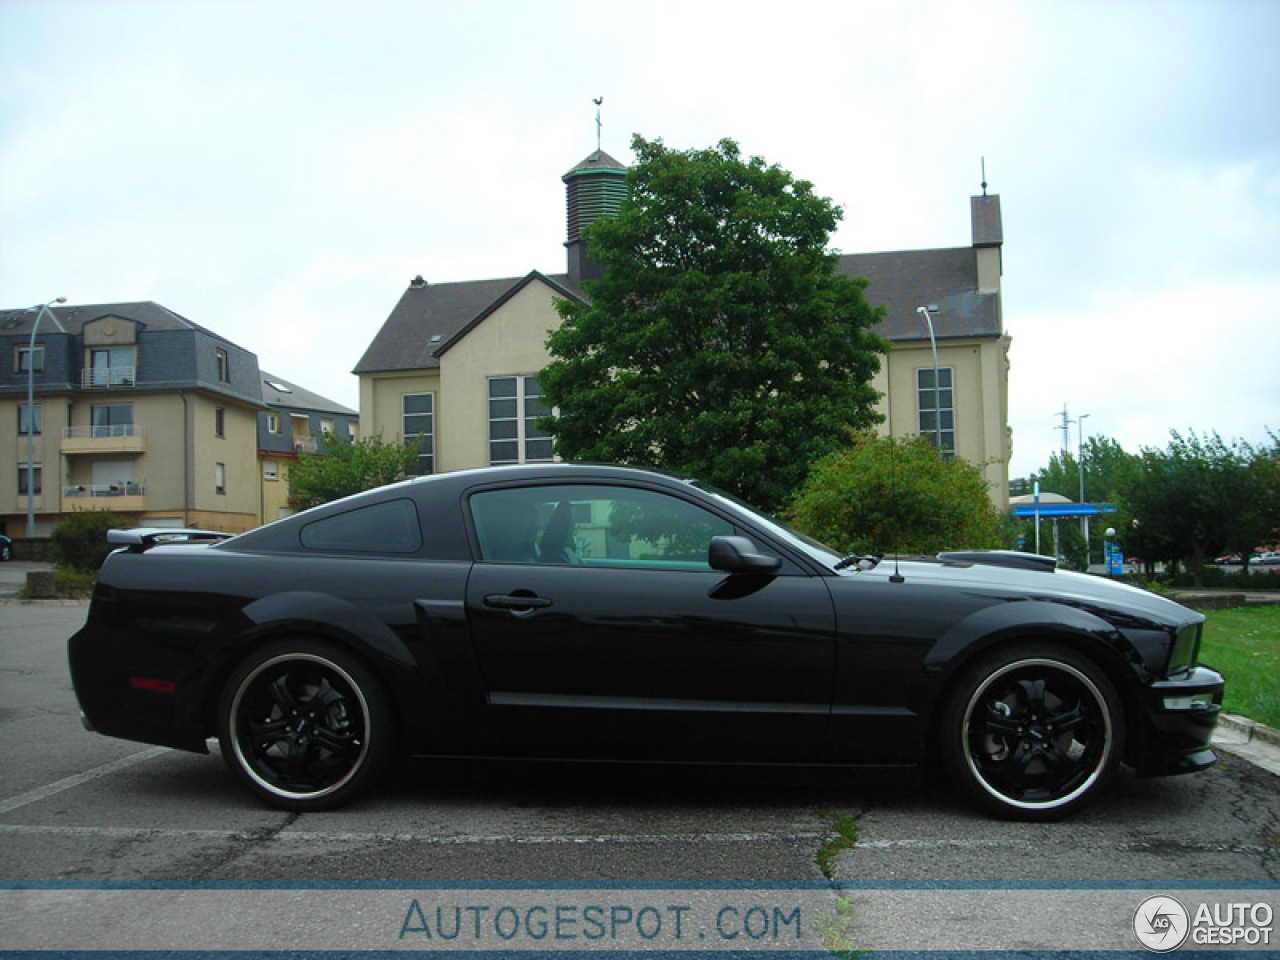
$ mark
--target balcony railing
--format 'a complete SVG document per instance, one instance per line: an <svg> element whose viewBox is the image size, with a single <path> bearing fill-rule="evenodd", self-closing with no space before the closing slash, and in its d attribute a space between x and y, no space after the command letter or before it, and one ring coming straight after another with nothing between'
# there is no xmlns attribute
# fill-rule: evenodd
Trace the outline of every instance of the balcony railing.
<svg viewBox="0 0 1280 960"><path fill-rule="evenodd" d="M81 384L82 389L106 389L124 387L132 387L135 382L136 367L89 368L82 369Z"/></svg>
<svg viewBox="0 0 1280 960"><path fill-rule="evenodd" d="M120 497L136 497L145 496L145 485L133 482L123 482L112 484L67 485L63 489L63 498L97 498Z"/></svg>
<svg viewBox="0 0 1280 960"><path fill-rule="evenodd" d="M65 455L141 454L147 451L146 433L143 427L133 424L79 426L64 428L61 443L61 452Z"/></svg>
<svg viewBox="0 0 1280 960"><path fill-rule="evenodd" d="M120 424L116 425L102 425L69 427L63 428L63 437L69 439L94 439L124 437L145 437L145 430L141 425L133 424Z"/></svg>

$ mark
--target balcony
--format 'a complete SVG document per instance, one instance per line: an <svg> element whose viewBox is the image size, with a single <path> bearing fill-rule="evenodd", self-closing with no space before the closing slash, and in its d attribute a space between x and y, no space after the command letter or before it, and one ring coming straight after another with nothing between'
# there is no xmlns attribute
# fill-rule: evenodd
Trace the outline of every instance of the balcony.
<svg viewBox="0 0 1280 960"><path fill-rule="evenodd" d="M63 455L98 454L144 454L147 449L145 430L140 426L132 424L121 425L74 427L64 428L60 450Z"/></svg>
<svg viewBox="0 0 1280 960"><path fill-rule="evenodd" d="M109 510L115 512L134 512L147 510L147 501L145 485L132 482L122 482L117 484L85 485L68 485L63 488L63 497L64 507L73 510Z"/></svg>
<svg viewBox="0 0 1280 960"><path fill-rule="evenodd" d="M136 368L132 366L126 367L95 367L82 369L81 376L81 388L88 390L99 390L127 388L131 388L135 385Z"/></svg>

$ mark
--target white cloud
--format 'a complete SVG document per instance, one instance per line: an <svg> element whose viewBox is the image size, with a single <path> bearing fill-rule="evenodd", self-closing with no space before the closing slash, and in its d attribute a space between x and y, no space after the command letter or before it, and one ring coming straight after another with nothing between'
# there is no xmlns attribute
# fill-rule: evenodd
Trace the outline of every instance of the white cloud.
<svg viewBox="0 0 1280 960"><path fill-rule="evenodd" d="M834 244L849 252L968 244L968 197L979 190L981 156L1005 210L1006 323L1014 338L1011 406L1016 475L1042 465L1058 442L1053 419L1064 403L1091 415L1085 426L1131 446L1164 444L1170 428L1214 429L1253 438L1280 421L1274 369L1280 346L1267 315L1280 292L1280 61L1272 49L1280 28L1280 5L1264 3L908 2L894 4L601 2L201 2L5 0L0 14L0 305L19 306L66 294L74 303L153 298L258 353L263 367L354 407L357 389L349 372L414 273L436 282L564 269L563 173L596 146L591 98L604 94L604 147L625 162L632 131L679 148L708 146L725 136L808 180L847 211Z"/></svg>

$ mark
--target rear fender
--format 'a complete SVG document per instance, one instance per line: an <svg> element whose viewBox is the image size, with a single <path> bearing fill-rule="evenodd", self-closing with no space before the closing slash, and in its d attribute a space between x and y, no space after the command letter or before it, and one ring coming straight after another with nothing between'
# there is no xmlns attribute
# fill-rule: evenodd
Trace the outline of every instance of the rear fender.
<svg viewBox="0 0 1280 960"><path fill-rule="evenodd" d="M267 641L284 636L299 635L330 640L349 649L366 660L379 677L394 693L393 702L410 705L406 709L413 710L422 700L412 693L417 682L417 662L403 640L385 622L347 601L328 594L306 591L289 591L275 594L253 601L219 624L213 633L205 661L212 679L200 702L203 722L211 725L219 696L231 671L251 650ZM401 715L402 730L417 728L418 717ZM411 624L413 607L406 605Z"/></svg>

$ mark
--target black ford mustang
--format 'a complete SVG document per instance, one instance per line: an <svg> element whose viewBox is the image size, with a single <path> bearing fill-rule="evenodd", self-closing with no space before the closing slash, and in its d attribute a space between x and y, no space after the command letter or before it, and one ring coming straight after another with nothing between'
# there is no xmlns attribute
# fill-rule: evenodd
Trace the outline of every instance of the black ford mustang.
<svg viewBox="0 0 1280 960"><path fill-rule="evenodd" d="M342 804L376 780L396 755L720 763L833 764L892 770L939 757L969 798L999 816L1051 820L1073 811L1105 787L1122 761L1149 775L1197 771L1216 759L1208 746L1220 708L1224 679L1197 662L1202 616L1150 593L1054 568L1052 559L1012 553L954 553L923 561L839 556L725 497L676 478L623 468L554 464L445 474L396 484L314 509L236 537L165 530L112 531L118 549L102 568L85 626L69 642L70 668L87 727L107 735L201 752L214 735L231 770L258 796L280 809L315 810Z"/></svg>

